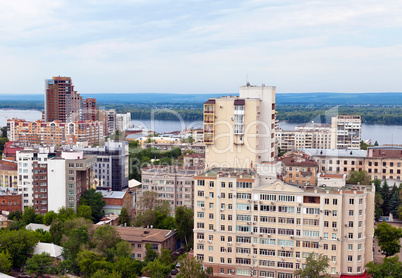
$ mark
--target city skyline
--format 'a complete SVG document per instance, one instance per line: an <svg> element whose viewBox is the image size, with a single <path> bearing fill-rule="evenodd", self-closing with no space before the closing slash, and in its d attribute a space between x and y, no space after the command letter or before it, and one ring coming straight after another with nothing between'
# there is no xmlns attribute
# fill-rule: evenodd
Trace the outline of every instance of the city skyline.
<svg viewBox="0 0 402 278"><path fill-rule="evenodd" d="M401 82L397 75L401 66L400 20L397 14L402 5L398 0L381 3L374 1L314 1L276 1L272 2L260 1L206 1L179 2L161 1L87 1L76 3L43 0L35 1L2 2L0 13L1 37L0 49L2 64L7 66L2 68L0 94L40 94L44 92L43 83L45 79L54 76L71 76L77 85L76 90L82 94L107 93L234 93L244 83L275 85L278 93L325 92L400 92ZM18 80L24 75L24 83Z"/></svg>

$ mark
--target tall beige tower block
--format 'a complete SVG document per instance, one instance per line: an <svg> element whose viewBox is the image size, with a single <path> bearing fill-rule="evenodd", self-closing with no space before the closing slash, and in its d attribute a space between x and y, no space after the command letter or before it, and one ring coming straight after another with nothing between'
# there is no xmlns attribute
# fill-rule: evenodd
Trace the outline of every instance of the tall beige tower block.
<svg viewBox="0 0 402 278"><path fill-rule="evenodd" d="M275 113L275 92L276 88L272 86L256 86L248 84L240 88L239 98L233 96L209 99L204 105L204 142L206 146L206 167L249 168L253 168L257 163L271 161L274 159L274 135Z"/></svg>

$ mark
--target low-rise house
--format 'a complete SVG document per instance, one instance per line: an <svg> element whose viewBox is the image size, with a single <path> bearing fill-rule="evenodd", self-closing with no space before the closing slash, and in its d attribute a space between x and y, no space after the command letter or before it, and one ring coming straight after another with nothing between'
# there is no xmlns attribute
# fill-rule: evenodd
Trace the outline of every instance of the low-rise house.
<svg viewBox="0 0 402 278"><path fill-rule="evenodd" d="M13 212L18 210L18 211L22 212L22 194L18 192L19 191L15 188L9 187L1 187L0 190L0 210L2 211Z"/></svg>
<svg viewBox="0 0 402 278"><path fill-rule="evenodd" d="M116 229L120 235L122 239L130 243L132 248L132 258L140 260L144 260L146 253L146 244L152 244L152 249L160 254L162 249L167 249L173 252L180 248L181 244L177 237L177 230L168 230L148 228L126 227L116 227Z"/></svg>
<svg viewBox="0 0 402 278"><path fill-rule="evenodd" d="M133 198L131 194L129 192L125 191L100 190L97 192L101 192L103 196L103 200L104 200L106 204L102 209L105 214L108 214L113 213L119 215L120 215L121 211L121 210L124 206L127 210L129 214L130 214L133 208Z"/></svg>
<svg viewBox="0 0 402 278"><path fill-rule="evenodd" d="M43 224L31 223L27 225L26 226L26 230L37 231L35 230L40 230L40 229L44 231L48 231L49 233L50 229L50 226L45 225Z"/></svg>
<svg viewBox="0 0 402 278"><path fill-rule="evenodd" d="M309 159L305 154L297 152L299 153L291 153L285 154L285 156L278 159L282 164L282 180L286 183L290 184L303 185L316 185L316 175L318 171L318 163L314 161Z"/></svg>
<svg viewBox="0 0 402 278"><path fill-rule="evenodd" d="M52 243L48 243L38 242L34 249L33 254L34 255L38 254L42 254L44 252L48 253L50 256L51 257L56 259L60 261L64 260L63 256L62 255L63 251L63 247L56 245Z"/></svg>
<svg viewBox="0 0 402 278"><path fill-rule="evenodd" d="M192 168L203 169L205 166L205 154L203 153L193 153L195 154L184 155L183 158L183 167L186 168Z"/></svg>

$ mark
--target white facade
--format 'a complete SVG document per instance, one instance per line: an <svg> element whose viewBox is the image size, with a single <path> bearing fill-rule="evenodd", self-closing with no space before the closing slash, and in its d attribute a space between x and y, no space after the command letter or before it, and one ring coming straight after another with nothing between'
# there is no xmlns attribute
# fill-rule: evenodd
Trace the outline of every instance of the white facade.
<svg viewBox="0 0 402 278"><path fill-rule="evenodd" d="M53 159L48 162L48 211L52 210L57 213L61 207L66 206L66 173L65 175L66 167L66 160L62 159Z"/></svg>
<svg viewBox="0 0 402 278"><path fill-rule="evenodd" d="M128 112L124 114L116 114L116 129L122 132L123 132L130 127L131 121L131 114L132 113Z"/></svg>
<svg viewBox="0 0 402 278"><path fill-rule="evenodd" d="M275 97L276 87L272 86L265 86L264 84L261 86L252 86L248 84L245 86L240 87L239 96L241 98L255 98L260 99L260 113L256 119L259 125L259 130L258 134L259 138L258 143L260 150L271 150L269 151L265 151L260 153L260 162L265 161L269 161L273 160L272 152L274 151L273 142L274 144L275 120Z"/></svg>
<svg viewBox="0 0 402 278"><path fill-rule="evenodd" d="M33 158L34 154L33 152L17 151L16 156L18 163L18 189L22 195L22 199L23 207L29 206L33 206L33 186L32 182L33 178Z"/></svg>

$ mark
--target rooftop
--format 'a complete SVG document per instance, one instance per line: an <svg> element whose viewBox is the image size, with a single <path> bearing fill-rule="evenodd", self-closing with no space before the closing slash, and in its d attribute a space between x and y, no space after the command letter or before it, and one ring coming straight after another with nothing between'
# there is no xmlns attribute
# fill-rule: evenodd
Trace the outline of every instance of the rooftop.
<svg viewBox="0 0 402 278"><path fill-rule="evenodd" d="M333 157L347 157L364 158L368 155L366 150L354 150L334 149L302 149L302 151L310 156L314 156Z"/></svg>
<svg viewBox="0 0 402 278"><path fill-rule="evenodd" d="M196 176L201 177L229 177L246 178L250 179L255 178L257 173L253 171L250 169L230 168L213 168L201 173Z"/></svg>
<svg viewBox="0 0 402 278"><path fill-rule="evenodd" d="M169 166L161 165L152 165L154 166L150 166L140 169L142 170L142 174L172 174L189 175L193 176L195 175L197 171L196 170L182 167Z"/></svg>
<svg viewBox="0 0 402 278"><path fill-rule="evenodd" d="M63 249L63 247L56 245L52 243L48 243L38 242L34 249L33 255L34 254L40 254L44 252L50 254L50 257L58 258L62 257Z"/></svg>
<svg viewBox="0 0 402 278"><path fill-rule="evenodd" d="M299 155L292 155L292 156L280 158L278 161L281 161L283 165L288 166L292 166L311 167L317 167L318 165L316 162L305 158Z"/></svg>
<svg viewBox="0 0 402 278"><path fill-rule="evenodd" d="M154 229L148 228L128 227L116 227L116 229L119 233L121 238L126 241L133 242L143 241L150 242L162 242L168 238L176 234L177 232L176 230L172 230Z"/></svg>
<svg viewBox="0 0 402 278"><path fill-rule="evenodd" d="M97 190L97 192L101 192L103 196L103 198L114 199L123 199L126 193L128 194L127 192L121 191L103 190Z"/></svg>

